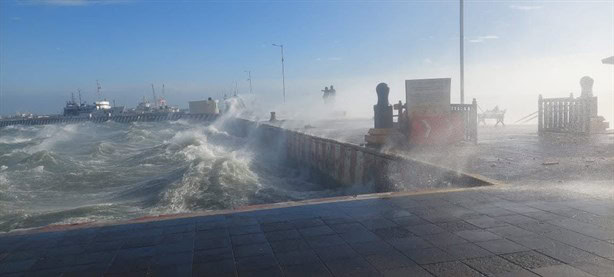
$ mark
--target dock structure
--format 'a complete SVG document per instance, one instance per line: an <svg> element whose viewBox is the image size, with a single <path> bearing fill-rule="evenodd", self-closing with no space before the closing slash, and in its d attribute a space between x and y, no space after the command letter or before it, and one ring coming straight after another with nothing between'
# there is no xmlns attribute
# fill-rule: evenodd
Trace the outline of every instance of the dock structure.
<svg viewBox="0 0 614 277"><path fill-rule="evenodd" d="M214 121L219 115L211 114L167 113L144 113L142 114L123 114L107 116L58 116L16 119L6 119L0 120L0 128L15 125L38 125L61 124L66 124L84 122L102 123L103 122L112 121L120 123L140 122L173 121L183 119L190 120Z"/></svg>

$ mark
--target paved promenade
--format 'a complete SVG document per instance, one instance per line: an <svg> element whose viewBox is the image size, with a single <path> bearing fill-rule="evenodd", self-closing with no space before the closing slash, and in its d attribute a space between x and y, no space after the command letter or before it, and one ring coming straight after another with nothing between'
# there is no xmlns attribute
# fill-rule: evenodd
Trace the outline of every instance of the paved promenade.
<svg viewBox="0 0 614 277"><path fill-rule="evenodd" d="M611 276L614 271L614 202L607 200L596 200L584 195L567 196L556 193L508 190L503 185L463 190L416 195L382 195L361 199L204 216L198 216L119 225L84 228L19 236L14 235L0 235L0 276L432 276Z"/></svg>

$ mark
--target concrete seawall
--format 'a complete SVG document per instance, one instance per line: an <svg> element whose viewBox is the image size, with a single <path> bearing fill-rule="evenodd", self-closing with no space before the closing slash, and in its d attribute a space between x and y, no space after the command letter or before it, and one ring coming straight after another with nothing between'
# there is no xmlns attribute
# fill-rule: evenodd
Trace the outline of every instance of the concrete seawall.
<svg viewBox="0 0 614 277"><path fill-rule="evenodd" d="M255 135L259 141L264 142L267 146L272 147L291 162L308 168L333 180L337 183L344 186L374 186L376 192L438 189L453 187L468 187L488 185L492 184L488 180L439 166L366 147L311 135L266 123L259 123L238 119L231 123L235 125L233 130L238 131L235 135Z"/></svg>

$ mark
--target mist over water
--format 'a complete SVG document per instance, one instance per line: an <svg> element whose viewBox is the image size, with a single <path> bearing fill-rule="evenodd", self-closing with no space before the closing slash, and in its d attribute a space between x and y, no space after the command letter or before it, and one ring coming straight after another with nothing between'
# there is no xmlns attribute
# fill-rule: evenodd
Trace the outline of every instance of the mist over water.
<svg viewBox="0 0 614 277"><path fill-rule="evenodd" d="M37 126L14 126L2 129L0 133L0 231L41 226L49 224L118 220L150 215L235 208L244 205L307 199L346 194L342 189L333 190L311 182L305 170L289 167L281 162L280 152L261 147L254 139L232 136L218 123L206 126L201 123L182 121L170 122L160 122L123 124L112 122L101 124L89 123Z"/></svg>

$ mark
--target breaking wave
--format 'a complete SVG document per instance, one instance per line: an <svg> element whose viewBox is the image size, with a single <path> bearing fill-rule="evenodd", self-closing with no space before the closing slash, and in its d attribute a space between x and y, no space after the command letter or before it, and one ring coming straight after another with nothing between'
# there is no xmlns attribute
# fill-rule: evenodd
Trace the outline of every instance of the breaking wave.
<svg viewBox="0 0 614 277"><path fill-rule="evenodd" d="M178 121L174 122L131 123L127 124L109 122L101 124L90 123L38 126L15 126L2 129L0 133L0 231L34 227L57 223L70 223L90 221L110 221L150 215L235 208L243 205L267 203L337 195L342 193L311 182L300 169L289 167L279 162L278 157L265 149L255 147L250 138L235 137L226 132L221 124L205 125L193 122Z"/></svg>

